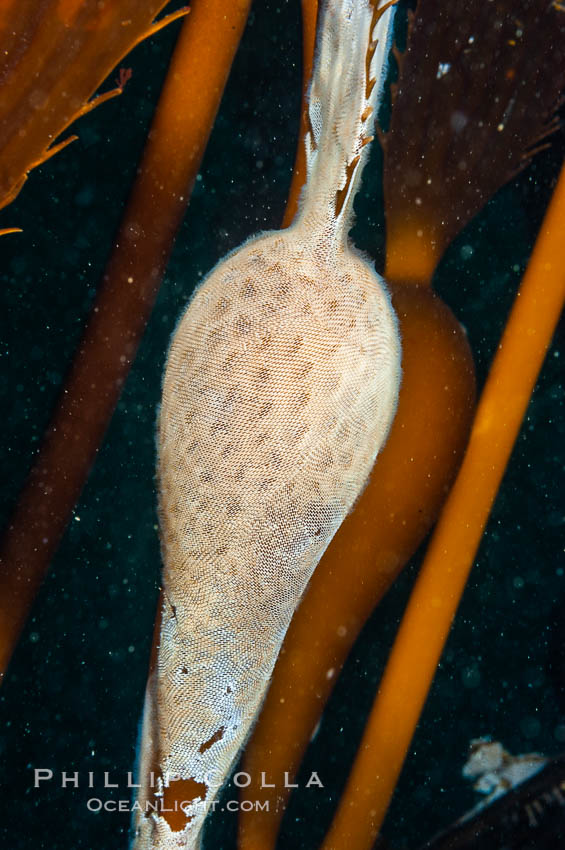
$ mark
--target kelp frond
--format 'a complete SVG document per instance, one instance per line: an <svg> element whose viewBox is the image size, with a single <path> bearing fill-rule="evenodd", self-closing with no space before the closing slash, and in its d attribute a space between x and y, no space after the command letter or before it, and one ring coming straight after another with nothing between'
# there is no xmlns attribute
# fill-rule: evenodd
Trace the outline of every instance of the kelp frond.
<svg viewBox="0 0 565 850"><path fill-rule="evenodd" d="M407 49L400 59L400 76L394 92L390 130L382 136L385 157L384 180L388 246L387 273L393 279L417 274L420 264L430 276L447 245L500 187L526 166L558 125L555 118L565 80L565 15L562 9L549 0L460 0L447 4L432 0L420 0L415 14L410 16Z"/></svg>

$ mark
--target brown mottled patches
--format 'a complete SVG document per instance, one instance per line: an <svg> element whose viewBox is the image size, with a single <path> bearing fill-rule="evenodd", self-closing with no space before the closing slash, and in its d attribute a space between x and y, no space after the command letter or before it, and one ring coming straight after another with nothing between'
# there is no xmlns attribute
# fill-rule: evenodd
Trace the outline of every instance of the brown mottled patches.
<svg viewBox="0 0 565 850"><path fill-rule="evenodd" d="M206 343L210 348L214 348L220 340L223 334L223 330L219 327L215 327L210 329L207 335Z"/></svg>
<svg viewBox="0 0 565 850"><path fill-rule="evenodd" d="M283 492L287 495L285 496L289 496L295 491L296 487L296 482L292 481L288 481L284 483L283 488Z"/></svg>
<svg viewBox="0 0 565 850"><path fill-rule="evenodd" d="M212 316L215 318L220 317L225 315L231 307L231 300L223 296L218 302L212 312Z"/></svg>
<svg viewBox="0 0 565 850"><path fill-rule="evenodd" d="M304 337L301 335L296 335L292 341L289 347L289 354L292 355L296 353L304 344Z"/></svg>
<svg viewBox="0 0 565 850"><path fill-rule="evenodd" d="M306 377L310 373L313 368L313 362L308 361L302 364L297 373L297 377L300 378Z"/></svg>
<svg viewBox="0 0 565 850"><path fill-rule="evenodd" d="M276 481L277 479L273 477L269 477L271 478L266 478L261 480L258 485L259 489L265 490L272 486Z"/></svg>
<svg viewBox="0 0 565 850"><path fill-rule="evenodd" d="M247 316L241 313L237 318L234 323L234 329L237 334L241 335L245 335L249 333L251 329L252 325L251 319Z"/></svg>
<svg viewBox="0 0 565 850"><path fill-rule="evenodd" d="M228 423L224 421L216 421L210 428L210 434L213 436L221 432L226 431L229 429Z"/></svg>
<svg viewBox="0 0 565 850"><path fill-rule="evenodd" d="M239 467L239 469L235 472L234 476L234 480L239 482L243 480L245 476L246 471L246 467L243 465Z"/></svg>
<svg viewBox="0 0 565 850"><path fill-rule="evenodd" d="M203 483L211 483L214 479L214 478L213 474L208 471L206 471L200 474L200 481Z"/></svg>
<svg viewBox="0 0 565 850"><path fill-rule="evenodd" d="M337 299L333 299L327 303L327 308L329 313L334 315L336 311L338 307L338 303Z"/></svg>
<svg viewBox="0 0 565 850"><path fill-rule="evenodd" d="M229 444L224 447L220 453L221 458L225 458L227 457L233 452L234 448L233 444Z"/></svg>
<svg viewBox="0 0 565 850"><path fill-rule="evenodd" d="M256 377L256 381L263 383L267 382L271 376L270 372L268 368L264 367L259 370Z"/></svg>
<svg viewBox="0 0 565 850"><path fill-rule="evenodd" d="M309 391L305 391L301 393L296 397L296 407L299 409L305 407L308 403L311 397L311 393Z"/></svg>
<svg viewBox="0 0 565 850"><path fill-rule="evenodd" d="M260 445L271 439L271 433L269 432L263 432L259 434L258 433L256 440L256 445Z"/></svg>
<svg viewBox="0 0 565 850"><path fill-rule="evenodd" d="M258 414L258 418L262 418L268 414L271 410L273 406L273 401L268 401L263 404L259 410Z"/></svg>
<svg viewBox="0 0 565 850"><path fill-rule="evenodd" d="M246 279L244 284L240 291L240 295L246 299L255 297L257 293L256 289L251 279Z"/></svg>
<svg viewBox="0 0 565 850"><path fill-rule="evenodd" d="M280 311L281 305L270 302L263 302L261 306L261 317L264 319L268 319L275 315Z"/></svg>
<svg viewBox="0 0 565 850"><path fill-rule="evenodd" d="M309 426L304 423L298 423L297 428L296 426L292 433L292 438L295 440L300 440L309 430Z"/></svg>
<svg viewBox="0 0 565 850"><path fill-rule="evenodd" d="M239 388L236 386L231 386L228 390L224 398L221 403L222 408L229 409L233 407L235 402L236 404L239 400Z"/></svg>
<svg viewBox="0 0 565 850"><path fill-rule="evenodd" d="M221 368L225 371L230 371L237 357L237 352L231 352L224 361Z"/></svg>
<svg viewBox="0 0 565 850"><path fill-rule="evenodd" d="M242 506L240 502L235 500L228 504L226 508L226 513L227 517L231 518L242 512Z"/></svg>
<svg viewBox="0 0 565 850"><path fill-rule="evenodd" d="M272 288L272 293L275 298L279 299L284 298L288 295L291 290L290 282L284 279L278 281ZM278 270L282 278L282 268L278 265Z"/></svg>

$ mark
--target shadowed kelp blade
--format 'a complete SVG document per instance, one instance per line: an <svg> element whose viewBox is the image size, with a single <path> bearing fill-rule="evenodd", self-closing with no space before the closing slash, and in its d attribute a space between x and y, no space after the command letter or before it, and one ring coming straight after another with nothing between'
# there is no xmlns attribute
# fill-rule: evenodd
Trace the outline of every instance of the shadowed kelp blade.
<svg viewBox="0 0 565 850"><path fill-rule="evenodd" d="M393 88L393 108L389 131L381 137L385 154L384 183L387 229L387 279L429 280L447 245L503 184L523 168L557 125L555 117L565 80L565 12L546 0L505 0L440 3L435 0L421 0L410 20L406 53L397 56L400 67L398 85Z"/></svg>
<svg viewBox="0 0 565 850"><path fill-rule="evenodd" d="M167 5L167 0L115 0L111 4L90 0L3 0L0 10L0 41L2 48L0 59L0 86L3 94L0 103L0 209L11 202L20 191L30 170L43 162L63 147L72 137L58 144L53 142L70 124L93 107L121 91L129 76L128 72L119 74L116 89L89 100L115 66L141 41L169 22L186 14L185 8L172 12L156 23L153 18Z"/></svg>

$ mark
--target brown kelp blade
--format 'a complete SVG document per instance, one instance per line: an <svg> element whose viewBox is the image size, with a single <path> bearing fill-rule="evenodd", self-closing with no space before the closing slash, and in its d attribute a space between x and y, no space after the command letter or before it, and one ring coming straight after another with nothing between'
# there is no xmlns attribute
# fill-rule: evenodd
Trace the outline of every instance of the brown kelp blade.
<svg viewBox="0 0 565 850"><path fill-rule="evenodd" d="M168 0L116 0L106 3L89 0L4 0L0 9L0 83L2 95L0 99L0 209L15 199L21 189L30 170L46 160L69 140L54 146L54 141L77 117L122 91L123 84L91 101L92 96L115 66L141 41L174 19L187 13L186 6L155 23L154 18L167 4Z"/></svg>
<svg viewBox="0 0 565 850"><path fill-rule="evenodd" d="M393 107L389 131L381 137L384 148L384 184L387 237L387 280L429 279L448 244L499 188L529 162L533 154L556 127L554 118L565 82L565 12L549 0L457 0L451 3L421 0L411 19L406 53L398 56L401 71L393 96Z"/></svg>

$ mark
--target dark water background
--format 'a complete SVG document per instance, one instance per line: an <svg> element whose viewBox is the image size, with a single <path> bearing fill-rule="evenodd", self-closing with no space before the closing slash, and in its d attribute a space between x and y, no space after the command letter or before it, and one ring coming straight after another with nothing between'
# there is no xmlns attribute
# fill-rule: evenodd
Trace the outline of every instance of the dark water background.
<svg viewBox="0 0 565 850"><path fill-rule="evenodd" d="M300 94L300 24L298 0L256 2L153 316L97 461L24 634L0 697L1 795L0 846L17 850L127 847L128 814L88 813L87 799L104 795L99 783L105 770L122 786L113 796L128 800L125 778L133 763L159 580L160 561L156 524L154 474L154 426L166 347L173 327L194 286L221 256L257 230L276 227L280 222L293 163ZM514 752L561 753L565 748L565 626L560 612L565 595L563 547L563 325L550 351L500 493L384 829L393 847L413 848L476 801L460 775L470 738L490 733ZM178 27L177 23L139 47L123 64L134 71L124 94L79 121L80 140L33 174L16 202L3 212L3 226L20 225L25 233L0 240L0 296L2 521L15 501L78 340L109 252ZM436 276L435 287L467 328L482 383L556 179L565 148L562 132L523 174L505 187L450 248ZM365 628L341 678L304 765L303 777L317 769L327 788L297 794L284 821L279 848L315 850L326 829L352 759L418 562L416 558ZM374 256L378 270L382 269L384 240L379 151L375 148L356 207L355 242ZM234 848L235 816L219 815L210 826L206 848ZM97 775L97 788L61 789L61 770ZM33 789L34 767L53 769L55 781Z"/></svg>

